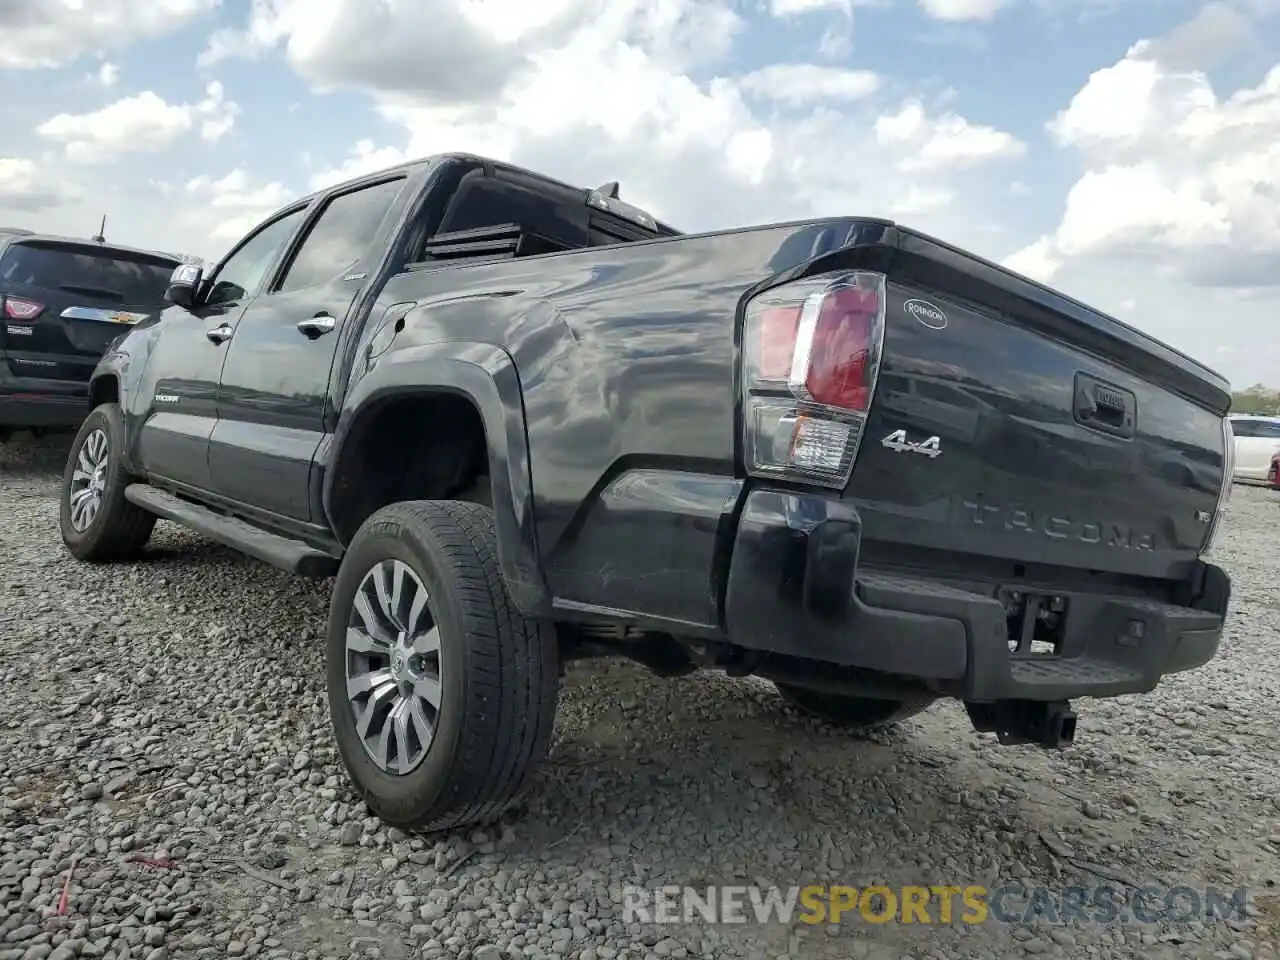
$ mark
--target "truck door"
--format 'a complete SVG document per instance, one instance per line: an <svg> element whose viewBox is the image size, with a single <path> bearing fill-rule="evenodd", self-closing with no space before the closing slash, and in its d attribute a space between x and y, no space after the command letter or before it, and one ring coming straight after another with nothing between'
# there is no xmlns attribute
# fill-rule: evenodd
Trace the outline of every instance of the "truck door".
<svg viewBox="0 0 1280 960"><path fill-rule="evenodd" d="M406 182L404 173L346 188L318 202L298 243L272 283L246 306L228 343L217 398L218 419L212 433L209 459L213 491L222 497L288 520L311 521L310 481L313 459L325 432L330 376L343 328L355 300L378 267L382 254L387 216Z"/></svg>
<svg viewBox="0 0 1280 960"><path fill-rule="evenodd" d="M207 493L211 488L209 472L209 441L217 417L216 402L219 379L231 335L241 315L305 216L305 206L277 215L248 234L215 269L209 279L205 296L191 310L169 305L162 317L162 328L147 363L142 390L149 402L139 437L138 458L148 473Z"/></svg>

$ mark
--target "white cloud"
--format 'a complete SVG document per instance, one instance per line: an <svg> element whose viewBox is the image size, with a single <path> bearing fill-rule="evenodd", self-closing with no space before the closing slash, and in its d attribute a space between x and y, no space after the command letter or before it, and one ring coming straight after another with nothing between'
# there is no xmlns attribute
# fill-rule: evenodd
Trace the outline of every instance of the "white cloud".
<svg viewBox="0 0 1280 960"><path fill-rule="evenodd" d="M188 216L193 221L191 230L200 229L208 238L195 253L210 259L217 259L210 254L219 254L269 215L296 198L297 194L278 181L265 182L239 167L218 179L204 175L190 179L183 188L193 205Z"/></svg>
<svg viewBox="0 0 1280 960"><path fill-rule="evenodd" d="M1005 0L919 0L920 5L929 16L945 22L981 21L990 20L1001 9L1005 6Z"/></svg>
<svg viewBox="0 0 1280 960"><path fill-rule="evenodd" d="M980 175L985 162L1018 157L1024 149L1016 137L914 101L909 104L913 126L897 138L877 139L880 79L854 64L837 68L794 62L776 63L736 77L720 63L741 23L730 0L561 0L540 5L514 0L444 0L430 9L402 0L388 2L275 0L258 4L236 36L240 53L279 48L298 72L321 88L353 86L371 92L382 116L405 129L403 140L361 141L341 167L317 172L311 185L322 186L410 157L450 150L467 150L525 164L583 185L619 178L624 197L689 230L822 214L908 215L952 236L973 237L977 218L956 212L966 193L953 189L955 176ZM795 14L818 7L810 0L774 5L777 13ZM235 47L227 33L218 41L225 53Z"/></svg>
<svg viewBox="0 0 1280 960"><path fill-rule="evenodd" d="M521 0L440 0L432 5L413 0L333 0L319 7L311 0L252 0L251 16L243 29L217 31L199 60L207 66L232 56L255 56L279 46L297 72L321 89L352 87L410 103L463 104L490 99L568 39L589 32L603 42L626 40L643 46L648 54L669 68L684 70L695 64L705 67L725 55L744 23L731 0L548 0L537 4Z"/></svg>
<svg viewBox="0 0 1280 960"><path fill-rule="evenodd" d="M113 87L118 80L120 73L120 68L115 64L104 60L100 65L96 74L96 78L100 85L106 88Z"/></svg>
<svg viewBox="0 0 1280 960"><path fill-rule="evenodd" d="M1165 37L1150 46L1149 54L1174 70L1190 70L1203 69L1248 42L1253 26L1247 13L1230 3L1214 1L1207 4L1190 20L1173 30ZM1273 4L1274 0L1256 0L1255 10L1265 12L1265 6Z"/></svg>
<svg viewBox="0 0 1280 960"><path fill-rule="evenodd" d="M73 194L69 187L62 185L37 163L27 158L0 157L0 209L25 213L36 213L70 198Z"/></svg>
<svg viewBox="0 0 1280 960"><path fill-rule="evenodd" d="M0 68L32 69L62 66L96 50L120 48L139 38L155 37L178 29L219 5L220 0L26 0L0 3Z"/></svg>
<svg viewBox="0 0 1280 960"><path fill-rule="evenodd" d="M1003 265L1009 269L1032 278L1044 280L1050 279L1061 268L1061 261L1056 252L1051 238L1042 237L1006 258Z"/></svg>
<svg viewBox="0 0 1280 960"><path fill-rule="evenodd" d="M824 59L831 60L845 60L851 55L853 42L852 33L847 27L843 29L837 29L828 27L819 39L817 54Z"/></svg>
<svg viewBox="0 0 1280 960"><path fill-rule="evenodd" d="M98 110L82 114L60 113L40 124L36 131L41 137L64 145L67 158L78 163L105 163L130 152L154 152L165 148L182 136L194 130L206 141L217 141L232 127L240 109L235 103L225 100L222 85L213 81L207 85L205 98L194 104L170 104L151 90L118 100Z"/></svg>
<svg viewBox="0 0 1280 960"><path fill-rule="evenodd" d="M851 12L853 5L853 0L771 0L770 9L773 15L779 17L787 17L825 11L839 11L847 14Z"/></svg>
<svg viewBox="0 0 1280 960"><path fill-rule="evenodd" d="M1204 71L1188 66L1190 35L1181 29L1170 35L1179 42L1139 42L1120 62L1095 72L1049 126L1058 143L1079 152L1086 169L1067 195L1057 229L1011 257L1008 262L1036 266L1036 277L1048 279L1073 258L1117 257L1160 266L1192 282L1210 286L1280 286L1280 98L1280 64L1255 83L1224 96L1217 91ZM1212 55L1217 56L1226 28L1213 35ZM1161 50L1173 50L1177 67L1158 58Z"/></svg>
<svg viewBox="0 0 1280 960"><path fill-rule="evenodd" d="M916 185L911 185L901 194L890 201L890 213L895 218L914 218L929 215L944 209L955 200L954 193L949 190Z"/></svg>
<svg viewBox="0 0 1280 960"><path fill-rule="evenodd" d="M791 18L824 13L842 13L847 18L851 18L855 8L884 7L891 6L896 0L769 0L768 9L773 16L781 18Z"/></svg>
<svg viewBox="0 0 1280 960"><path fill-rule="evenodd" d="M928 115L923 104L915 99L905 102L896 113L881 116L875 123L874 132L880 144L896 146L905 154L899 162L901 170L918 173L953 171L994 160L1019 158L1026 152L1026 145L1011 134L986 125L977 125L954 113L947 113L935 118Z"/></svg>
<svg viewBox="0 0 1280 960"><path fill-rule="evenodd" d="M872 71L843 69L800 63L767 65L740 78L739 85L748 92L789 105L801 105L824 100L860 100L877 91L881 85L881 78Z"/></svg>
<svg viewBox="0 0 1280 960"><path fill-rule="evenodd" d="M367 139L356 143L353 154L337 167L318 172L310 178L310 189L318 191L338 183L407 162L411 158L398 148L392 147L376 147L372 141Z"/></svg>
<svg viewBox="0 0 1280 960"><path fill-rule="evenodd" d="M536 4L518 0L488 0L484 3L456 2L422 3L417 0L332 0L318 5L312 0L252 0L250 18L243 30L218 30L199 60L206 66L233 56L255 56L282 45L285 59L304 77L322 89L345 86L460 103L497 92L545 40L575 26L588 11L580 0L551 0ZM660 0L647 6L650 21L661 20L663 11L682 5ZM618 7L600 7L600 17L616 16L610 10L632 9L625 1Z"/></svg>

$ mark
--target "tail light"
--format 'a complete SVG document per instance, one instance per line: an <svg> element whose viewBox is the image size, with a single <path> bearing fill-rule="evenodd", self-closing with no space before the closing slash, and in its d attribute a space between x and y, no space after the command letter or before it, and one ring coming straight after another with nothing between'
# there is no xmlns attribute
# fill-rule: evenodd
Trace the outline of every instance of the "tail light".
<svg viewBox="0 0 1280 960"><path fill-rule="evenodd" d="M1201 557L1208 556L1221 525L1222 518L1231 495L1235 463L1234 433L1230 420L1223 417L1222 426L1224 446L1223 473L1218 496L1205 539L1200 551Z"/></svg>
<svg viewBox="0 0 1280 960"><path fill-rule="evenodd" d="M35 301L13 296L4 297L3 313L6 320L17 321L33 321L44 309L44 305Z"/></svg>
<svg viewBox="0 0 1280 960"><path fill-rule="evenodd" d="M884 334L885 277L881 274L860 271L800 280L761 293L747 304L743 342L744 430L746 465L749 474L841 488L848 482L875 387Z"/></svg>

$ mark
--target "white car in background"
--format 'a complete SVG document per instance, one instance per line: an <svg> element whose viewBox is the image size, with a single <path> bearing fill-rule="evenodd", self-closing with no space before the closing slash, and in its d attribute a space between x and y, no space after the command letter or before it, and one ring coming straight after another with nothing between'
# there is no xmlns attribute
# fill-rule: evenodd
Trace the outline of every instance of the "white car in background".
<svg viewBox="0 0 1280 960"><path fill-rule="evenodd" d="M1229 419L1234 435L1234 480L1248 482L1267 482L1273 454L1280 452L1280 417L1273 417L1253 415L1231 415Z"/></svg>

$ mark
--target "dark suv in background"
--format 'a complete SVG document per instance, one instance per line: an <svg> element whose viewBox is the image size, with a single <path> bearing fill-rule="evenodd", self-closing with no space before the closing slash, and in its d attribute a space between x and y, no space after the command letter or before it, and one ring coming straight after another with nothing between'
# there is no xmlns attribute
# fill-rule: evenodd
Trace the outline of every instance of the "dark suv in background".
<svg viewBox="0 0 1280 960"><path fill-rule="evenodd" d="M109 343L128 327L163 309L163 297L172 272L183 261L175 256L89 240L0 231L0 442L17 429L52 430L77 427L86 412L88 379Z"/></svg>

